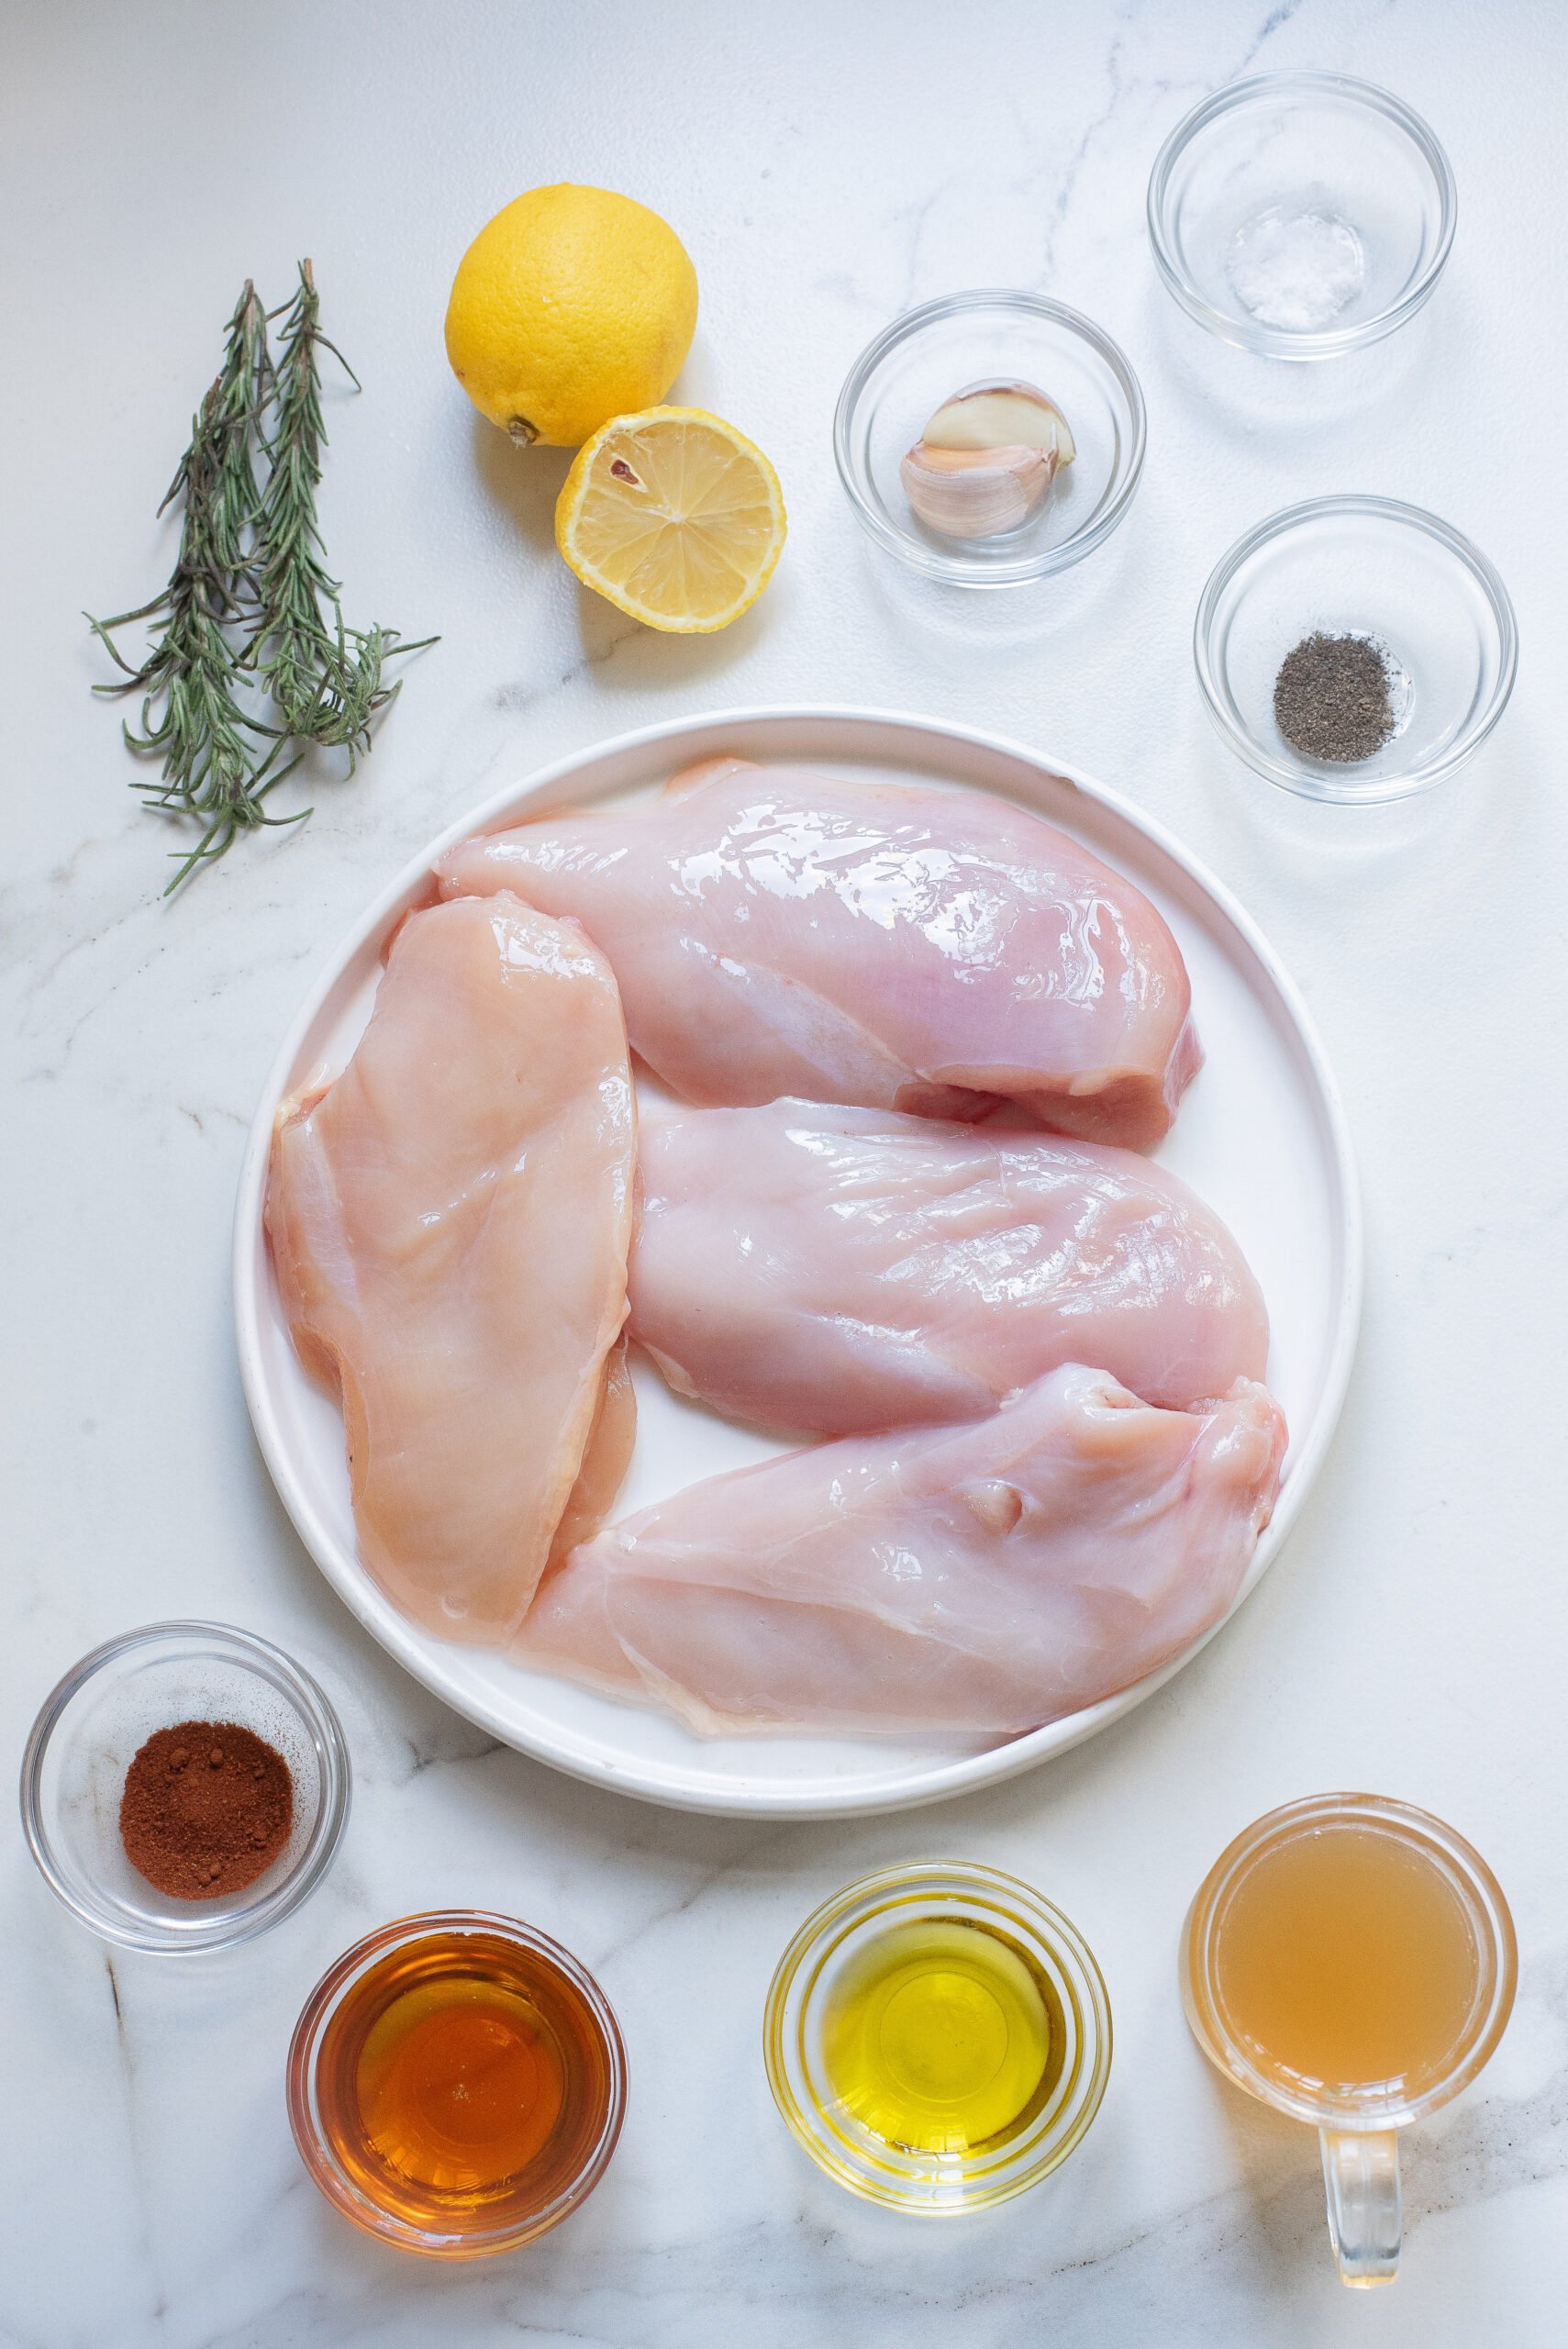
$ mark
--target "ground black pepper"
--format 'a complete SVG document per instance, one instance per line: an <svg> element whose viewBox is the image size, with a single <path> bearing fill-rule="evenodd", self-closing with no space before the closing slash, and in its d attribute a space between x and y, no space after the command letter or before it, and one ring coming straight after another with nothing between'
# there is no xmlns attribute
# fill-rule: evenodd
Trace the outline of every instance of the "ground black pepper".
<svg viewBox="0 0 1568 2349"><path fill-rule="evenodd" d="M1395 729L1388 666L1373 643L1359 636L1316 633L1301 640L1282 662L1273 689L1274 720L1286 740L1305 755L1330 763L1355 763L1373 756Z"/></svg>
<svg viewBox="0 0 1568 2349"><path fill-rule="evenodd" d="M128 1859L157 1889L180 1898L203 1899L230 1894L254 1880L272 1864L289 1838L293 1822L293 1783L284 1757L252 1731L236 1723L186 1720L155 1733L138 1751L128 1771L120 1810L120 1831Z"/></svg>

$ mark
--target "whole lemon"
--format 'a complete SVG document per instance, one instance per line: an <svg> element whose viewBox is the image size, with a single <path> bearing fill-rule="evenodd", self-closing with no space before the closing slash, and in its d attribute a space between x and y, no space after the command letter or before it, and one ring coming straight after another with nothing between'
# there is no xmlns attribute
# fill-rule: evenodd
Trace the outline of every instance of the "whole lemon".
<svg viewBox="0 0 1568 2349"><path fill-rule="evenodd" d="M660 404L686 357L696 321L697 290L695 270L680 240L661 217L628 197L597 188L564 184L534 189L510 203L480 231L458 267L445 320L446 349L453 370L477 408L520 442L576 447L613 417Z"/></svg>

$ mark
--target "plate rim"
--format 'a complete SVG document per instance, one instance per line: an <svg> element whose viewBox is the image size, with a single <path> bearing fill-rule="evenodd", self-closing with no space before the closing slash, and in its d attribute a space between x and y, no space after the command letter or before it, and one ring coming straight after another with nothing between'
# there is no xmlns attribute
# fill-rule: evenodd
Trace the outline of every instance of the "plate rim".
<svg viewBox="0 0 1568 2349"><path fill-rule="evenodd" d="M658 719L564 753L498 789L456 818L401 867L333 946L288 1025L265 1076L241 1161L233 1222L231 1295L241 1384L255 1438L277 1495L315 1567L379 1645L443 1703L513 1748L582 1782L670 1808L703 1814L790 1819L870 1816L924 1806L1018 1776L1112 1725L1162 1687L1228 1625L1280 1553L1315 1486L1342 1411L1359 1337L1364 1280L1364 1224L1353 1141L1334 1073L1299 987L1251 916L1222 881L1157 818L1071 763L1009 736L944 718L859 705L804 702L750 705ZM614 1763L565 1751L552 1729L531 1729L472 1690L459 1690L420 1631L399 1616L357 1561L346 1575L293 1468L266 1391L259 1328L260 1286L252 1275L275 1109L309 1030L349 963L420 884L447 848L493 825L517 804L604 761L629 758L675 740L691 741L729 729L783 725L890 730L1012 760L1061 782L1145 836L1218 909L1257 959L1291 1025L1316 1093L1329 1163L1336 1181L1340 1283L1319 1407L1234 1601L1219 1621L1157 1672L1092 1706L1004 1743L936 1763L878 1786L873 1778L783 1782L775 1788L677 1786L668 1766Z"/></svg>

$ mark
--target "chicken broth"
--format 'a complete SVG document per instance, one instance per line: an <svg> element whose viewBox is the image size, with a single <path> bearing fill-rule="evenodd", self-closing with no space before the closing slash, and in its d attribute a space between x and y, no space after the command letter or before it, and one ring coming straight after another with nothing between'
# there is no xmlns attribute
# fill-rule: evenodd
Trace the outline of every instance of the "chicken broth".
<svg viewBox="0 0 1568 2349"><path fill-rule="evenodd" d="M1411 2099L1445 2073L1472 2021L1481 1959L1467 1907L1437 1858L1374 1825L1321 1825L1265 1849L1240 1876L1216 1921L1211 1964L1221 2021L1252 2063L1287 2091L1343 2093L1380 2087Z"/></svg>

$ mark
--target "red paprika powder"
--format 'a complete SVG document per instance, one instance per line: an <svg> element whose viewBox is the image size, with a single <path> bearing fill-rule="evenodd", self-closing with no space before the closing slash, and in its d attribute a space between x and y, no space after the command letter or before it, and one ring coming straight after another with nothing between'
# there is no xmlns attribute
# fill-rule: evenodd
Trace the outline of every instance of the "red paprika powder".
<svg viewBox="0 0 1568 2349"><path fill-rule="evenodd" d="M127 1774L118 1822L125 1849L133 1866L160 1891L181 1899L206 1899L229 1895L258 1878L281 1853L293 1831L293 1780L284 1756L254 1732L236 1723L186 1720L153 1733L138 1751Z"/></svg>

